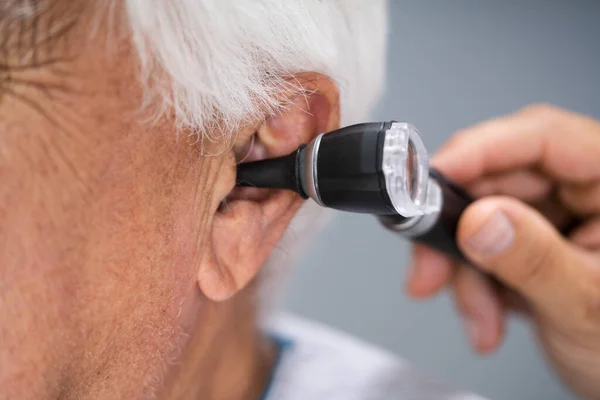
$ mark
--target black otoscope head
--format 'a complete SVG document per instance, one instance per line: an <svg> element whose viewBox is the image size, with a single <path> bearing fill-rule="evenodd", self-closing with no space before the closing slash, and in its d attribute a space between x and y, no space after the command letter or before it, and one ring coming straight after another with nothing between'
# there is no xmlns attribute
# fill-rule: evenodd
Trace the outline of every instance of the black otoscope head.
<svg viewBox="0 0 600 400"><path fill-rule="evenodd" d="M238 165L238 186L248 186L293 190L305 198L309 197L322 206L349 212L408 217L422 214L421 209L424 205L427 176L427 157L425 149L415 128L408 124L389 121L354 125L321 135L287 156Z"/></svg>

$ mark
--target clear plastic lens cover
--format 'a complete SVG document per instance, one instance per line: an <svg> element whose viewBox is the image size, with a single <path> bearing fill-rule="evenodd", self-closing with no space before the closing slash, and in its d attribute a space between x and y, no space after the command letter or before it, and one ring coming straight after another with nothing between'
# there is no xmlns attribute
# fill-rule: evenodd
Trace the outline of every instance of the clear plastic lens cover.
<svg viewBox="0 0 600 400"><path fill-rule="evenodd" d="M439 202L435 199L440 195L435 191L435 187L428 188L429 174L429 161L427 151L420 134L413 125L405 123L393 123L385 135L383 151L383 163L382 167L386 182L388 194L394 207L399 214L405 217L413 217L437 211L435 207Z"/></svg>

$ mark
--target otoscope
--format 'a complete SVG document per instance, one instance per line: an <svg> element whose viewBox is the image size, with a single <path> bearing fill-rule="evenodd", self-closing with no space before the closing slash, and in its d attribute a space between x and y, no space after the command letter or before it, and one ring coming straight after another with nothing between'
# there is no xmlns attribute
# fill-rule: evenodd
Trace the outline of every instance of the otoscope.
<svg viewBox="0 0 600 400"><path fill-rule="evenodd" d="M384 227L412 241L419 242L444 253L459 261L468 262L456 244L457 224L462 213L473 200L464 190L444 177L441 173L430 167L426 147L418 130L411 124L393 121L357 124L319 135L287 156L239 164L237 168L237 186L293 190L305 199L311 199L321 206L347 212L371 214L377 217Z"/></svg>

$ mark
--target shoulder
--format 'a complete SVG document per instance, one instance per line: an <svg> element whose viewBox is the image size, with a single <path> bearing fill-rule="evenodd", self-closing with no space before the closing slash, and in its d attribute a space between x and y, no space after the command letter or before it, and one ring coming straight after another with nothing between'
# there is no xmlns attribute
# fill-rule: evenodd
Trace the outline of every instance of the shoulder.
<svg viewBox="0 0 600 400"><path fill-rule="evenodd" d="M266 330L283 344L266 400L342 399L347 400L419 399L436 400L485 400L478 396L455 390L431 379L415 371L404 361L389 352L363 342L347 334L338 331L319 323L288 315L278 315L267 322Z"/></svg>

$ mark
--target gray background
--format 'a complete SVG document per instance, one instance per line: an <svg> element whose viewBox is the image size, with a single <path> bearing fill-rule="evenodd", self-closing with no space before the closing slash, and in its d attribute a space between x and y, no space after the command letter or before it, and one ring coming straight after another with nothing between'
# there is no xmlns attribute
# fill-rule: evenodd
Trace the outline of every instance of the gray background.
<svg viewBox="0 0 600 400"><path fill-rule="evenodd" d="M388 89L374 116L378 119L396 119L411 122L421 129L430 150L436 150L455 130L481 120L512 111L531 102L548 102L600 117L600 1L495 1L475 0L391 1L391 21ZM546 366L526 325L518 321L511 322L507 341L500 352L489 358L476 357L469 349L459 320L447 295L422 303L414 302L401 293L409 257L408 246L401 240L386 232L371 217L337 214L335 218L313 243L294 274L285 295L285 307L297 313L333 325L401 355L422 369L456 386L473 390L492 399L572 399Z"/></svg>

